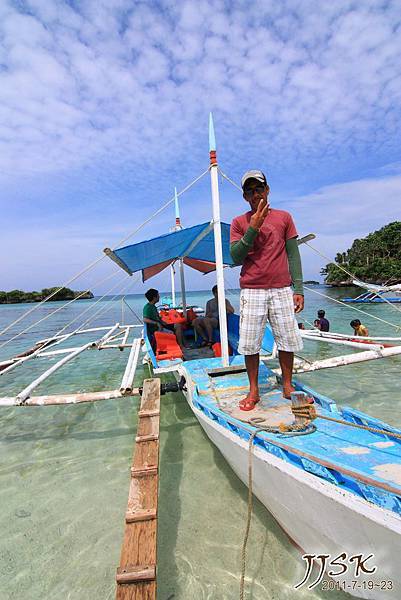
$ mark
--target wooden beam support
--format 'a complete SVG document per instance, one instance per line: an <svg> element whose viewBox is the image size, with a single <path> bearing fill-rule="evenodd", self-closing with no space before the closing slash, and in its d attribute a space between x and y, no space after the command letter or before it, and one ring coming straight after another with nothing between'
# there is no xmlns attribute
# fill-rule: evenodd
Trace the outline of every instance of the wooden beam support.
<svg viewBox="0 0 401 600"><path fill-rule="evenodd" d="M156 579L156 570L155 565L147 566L126 565L126 567L117 569L117 573L116 578L117 583L123 584L134 583L140 581L147 581Z"/></svg>
<svg viewBox="0 0 401 600"><path fill-rule="evenodd" d="M135 444L131 470L131 477L127 507L125 518L126 523L119 568L117 569L116 580L117 585L116 600L156 600L157 530L158 482L160 414L160 379L149 379L144 381L143 391L139 415L136 442L141 442Z"/></svg>

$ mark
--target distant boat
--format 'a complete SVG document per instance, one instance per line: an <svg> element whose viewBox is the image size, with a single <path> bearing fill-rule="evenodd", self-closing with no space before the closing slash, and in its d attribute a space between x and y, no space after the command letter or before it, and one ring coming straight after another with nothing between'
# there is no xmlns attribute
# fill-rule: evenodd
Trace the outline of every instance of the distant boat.
<svg viewBox="0 0 401 600"><path fill-rule="evenodd" d="M353 284L358 286L367 290L355 298L348 297L342 298L342 302L351 303L401 303L401 284L397 284L389 286L380 286L363 282L359 280L353 280ZM390 296L388 295L395 292L396 296Z"/></svg>

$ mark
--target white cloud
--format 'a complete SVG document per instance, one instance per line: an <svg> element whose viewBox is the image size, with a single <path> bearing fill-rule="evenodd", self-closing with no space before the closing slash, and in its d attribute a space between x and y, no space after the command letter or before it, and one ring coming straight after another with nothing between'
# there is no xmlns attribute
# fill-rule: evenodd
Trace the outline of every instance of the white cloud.
<svg viewBox="0 0 401 600"><path fill-rule="evenodd" d="M72 215L84 232L94 228L112 232L145 216L178 185L187 183L207 166L207 114L215 110L220 158L227 172L236 179L249 164L265 167L274 179L279 199L291 191L293 214L305 230L318 228L329 253L338 251L336 239L342 243L396 218L398 177L382 177L384 165L394 163L386 173L396 173L399 159L399 122L401 111L400 27L401 13L398 3L369 0L358 6L350 0L339 3L240 1L233 3L189 0L184 3L119 0L86 1L72 5L63 1L29 0L25 3L0 5L0 176L3 211L15 202L20 211L10 210L9 228L27 234L37 211L43 219L38 225L36 244L51 230L61 232L61 221ZM242 203L229 193L224 208L229 218ZM62 245L54 240L51 254L60 256ZM16 278L24 278L22 260L14 271ZM190 213L204 217L204 206ZM40 254L40 268L45 269L45 254ZM352 183L332 185L348 179ZM309 193L301 197L301 187Z"/></svg>
<svg viewBox="0 0 401 600"><path fill-rule="evenodd" d="M370 178L324 187L311 194L294 199L287 203L285 208L291 212L296 222L298 230L301 235L312 233L317 234L317 239L310 244L331 260L339 252L343 252L349 249L356 238L363 238L369 233L377 230L391 222L400 220L401 192L401 175L370 179ZM316 273L329 261L307 249L303 249L303 256L305 271L311 276Z"/></svg>
<svg viewBox="0 0 401 600"><path fill-rule="evenodd" d="M372 1L357 9L350 3L342 3L341 9L322 7L316 12L310 3L295 5L291 3L238 3L229 11L223 3L189 1L173 7L165 1L163 12L151 3L111 2L84 2L79 5L79 12L63 2L51 4L35 0L29 3L31 15L12 8L2 21L7 70L2 72L1 94L8 111L14 111L14 119L5 113L2 119L12 133L1 152L3 169L27 169L52 171L86 163L101 154L106 155L123 146L135 164L140 164L139 146L154 154L168 166L163 149L181 134L179 122L185 114L185 126L199 137L199 121L212 107L221 110L221 120L237 130L238 137L245 134L245 126L237 126L242 114L251 112L256 117L250 131L258 139L258 131L274 126L273 142L277 157L313 146L325 147L343 142L351 127L360 137L361 143L370 143L370 127L375 122L377 110L400 113L400 90L393 80L399 73L400 38L395 31L397 9L391 5L383 11L380 3ZM18 118L44 135L33 140L17 127ZM381 122L382 131L376 131L376 137L385 140L391 125L389 120ZM170 77L175 78L173 99L168 93ZM48 129L57 129L57 138L48 135ZM51 148L43 161L43 147ZM20 145L26 142L23 160ZM166 113L170 118L166 132ZM58 123L61 111L63 124Z"/></svg>

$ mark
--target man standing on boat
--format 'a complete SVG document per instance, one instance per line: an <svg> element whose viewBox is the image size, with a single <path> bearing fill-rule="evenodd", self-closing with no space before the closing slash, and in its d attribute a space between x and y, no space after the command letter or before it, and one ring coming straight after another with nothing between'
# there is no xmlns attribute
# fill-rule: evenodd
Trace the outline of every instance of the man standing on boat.
<svg viewBox="0 0 401 600"><path fill-rule="evenodd" d="M259 170L252 170L245 173L241 181L244 199L249 203L251 210L235 218L231 224L230 241L230 252L235 264L242 265L240 280L241 293L240 302L240 339L238 351L245 356L245 362L250 385L250 392L240 403L241 410L252 410L260 399L258 386L259 356L267 319L269 320L278 350L280 364L282 372L283 394L285 398L290 398L293 388L292 379L294 352L301 350L303 346L295 315L304 309L302 266L297 241L297 232L291 215L285 211L271 208L268 199L270 190L264 173Z"/></svg>

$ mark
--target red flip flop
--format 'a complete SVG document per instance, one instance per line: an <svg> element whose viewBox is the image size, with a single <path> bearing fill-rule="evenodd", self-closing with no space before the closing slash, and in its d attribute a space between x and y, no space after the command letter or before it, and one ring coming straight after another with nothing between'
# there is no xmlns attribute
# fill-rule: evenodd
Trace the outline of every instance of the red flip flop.
<svg viewBox="0 0 401 600"><path fill-rule="evenodd" d="M245 411L250 411L254 409L256 405L260 400L260 398L256 399L250 399L248 394L246 397L239 402L239 406L240 410Z"/></svg>

